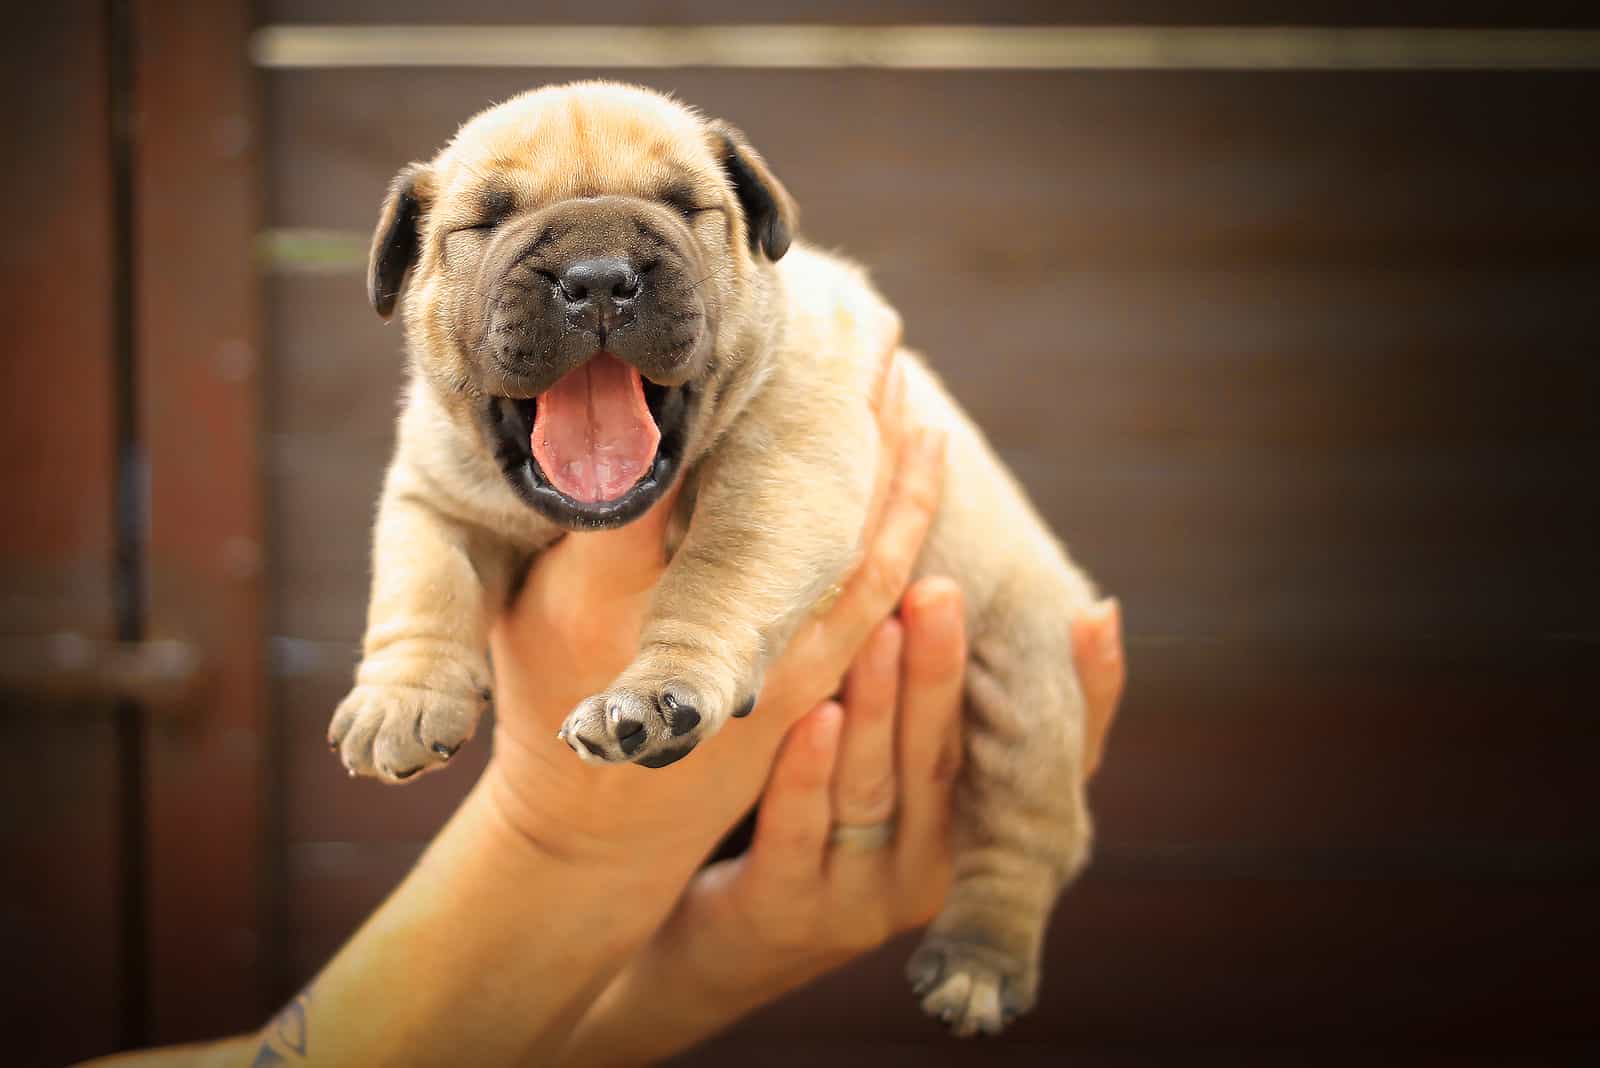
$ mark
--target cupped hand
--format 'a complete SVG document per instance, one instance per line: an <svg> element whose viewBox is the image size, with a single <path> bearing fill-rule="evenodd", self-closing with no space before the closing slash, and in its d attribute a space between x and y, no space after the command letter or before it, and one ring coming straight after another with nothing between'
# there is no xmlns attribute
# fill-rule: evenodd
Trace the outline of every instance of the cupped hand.
<svg viewBox="0 0 1600 1068"><path fill-rule="evenodd" d="M822 702L789 730L762 795L755 835L745 855L709 866L696 876L665 923L608 987L571 1035L565 1060L575 1063L646 1063L677 1053L731 1024L734 1019L897 935L927 922L941 907L952 876L949 827L960 756L961 681L967 659L960 588L946 578L927 578L910 587L897 618L880 621L854 659L839 699ZM1117 603L1107 600L1089 609L1072 624L1072 651L1087 701L1084 775L1094 773L1126 678Z"/></svg>
<svg viewBox="0 0 1600 1068"><path fill-rule="evenodd" d="M804 624L769 670L752 716L732 723L699 747L692 758L662 769L584 764L554 736L561 721L581 699L605 688L631 660L656 581L664 567L664 534L674 501L668 497L640 520L616 531L569 535L538 558L514 606L498 623L491 638L497 686L495 746L485 783L513 827L559 852L601 852L697 859L756 800L787 729L821 700L835 692L855 652L878 622L891 613L907 582L936 507L943 476L943 435L910 425L905 409L902 373L889 359L872 402L879 413L880 441L876 503L864 537L863 559L833 605Z"/></svg>
<svg viewBox="0 0 1600 1068"><path fill-rule="evenodd" d="M746 855L708 867L692 883L659 937L723 993L763 990L772 996L932 918L942 905L951 877L949 825L960 750L959 718L966 650L960 589L947 578L928 578L909 589L899 617L882 622L854 661L840 702L823 702L788 732L762 798L754 837ZM1084 774L1094 773L1126 679L1117 602L1110 599L1092 607L1073 623L1072 651L1087 699ZM885 829L883 844L873 847L875 826Z"/></svg>

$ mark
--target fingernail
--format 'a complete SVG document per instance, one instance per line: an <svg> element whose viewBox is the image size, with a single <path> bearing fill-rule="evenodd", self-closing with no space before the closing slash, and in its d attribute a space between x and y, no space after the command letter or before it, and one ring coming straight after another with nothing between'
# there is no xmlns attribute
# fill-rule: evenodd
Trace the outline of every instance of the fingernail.
<svg viewBox="0 0 1600 1068"><path fill-rule="evenodd" d="M960 616L963 596L961 588L949 578L942 576L929 576L917 581L908 592L905 600L911 611L921 621L927 621L942 626L948 626Z"/></svg>
<svg viewBox="0 0 1600 1068"><path fill-rule="evenodd" d="M1101 603L1095 641L1098 654L1105 659L1115 658L1121 647L1121 634L1120 604L1114 596Z"/></svg>
<svg viewBox="0 0 1600 1068"><path fill-rule="evenodd" d="M875 634L872 649L875 661L875 666L881 669L893 671L898 662L901 648L902 628L898 620L891 616L880 623Z"/></svg>
<svg viewBox="0 0 1600 1068"><path fill-rule="evenodd" d="M827 753L834 748L839 734L843 713L842 705L830 700L821 704L814 714L815 726L811 736L812 748L819 753Z"/></svg>

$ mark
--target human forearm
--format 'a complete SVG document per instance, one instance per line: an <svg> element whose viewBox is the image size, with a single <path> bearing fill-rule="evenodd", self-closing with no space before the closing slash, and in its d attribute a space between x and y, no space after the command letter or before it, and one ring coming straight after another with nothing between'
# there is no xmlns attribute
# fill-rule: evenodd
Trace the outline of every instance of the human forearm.
<svg viewBox="0 0 1600 1068"><path fill-rule="evenodd" d="M751 945L722 944L704 929L674 933L669 926L661 938L645 946L613 979L570 1033L561 1063L577 1065L633 1065L653 1063L683 1051L723 1031L748 1014L840 965L851 954L837 954L740 961L757 949Z"/></svg>
<svg viewBox="0 0 1600 1068"><path fill-rule="evenodd" d="M695 854L566 851L529 837L496 801L493 766L407 878L313 982L303 1002L304 1030L268 1026L261 1041L308 1064L396 1063L493 1065L549 1062L587 1001L657 928L693 870Z"/></svg>

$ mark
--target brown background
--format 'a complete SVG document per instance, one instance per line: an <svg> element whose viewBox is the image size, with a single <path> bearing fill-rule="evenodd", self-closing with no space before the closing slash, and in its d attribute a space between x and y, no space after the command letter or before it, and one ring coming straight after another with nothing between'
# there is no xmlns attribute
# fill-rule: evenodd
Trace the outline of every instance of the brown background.
<svg viewBox="0 0 1600 1068"><path fill-rule="evenodd" d="M17 757L4 786L5 879L6 1025L30 1064L248 1026L308 978L405 870L481 768L486 747L404 791L348 781L320 739L348 679L364 611L367 533L400 383L399 337L364 305L358 261L296 252L284 232L329 231L336 249L364 241L385 182L405 161L431 153L470 112L540 81L616 73L677 94L745 128L802 204L805 235L860 258L1080 559L1126 604L1132 685L1095 797L1098 862L1057 913L1044 1004L998 1044L954 1046L921 1019L898 979L904 941L761 1013L689 1060L894 1063L1169 1059L1212 1048L1278 1048L1347 1064L1355 1046L1562 1057L1595 1040L1597 661L1595 440L1600 434L1600 77L1593 73L892 72L863 70L251 70L244 47L252 23L819 22L1569 24L1584 6L1546 4L1470 19L1458 4L1162 3L809 5L803 17L729 3L516 4L467 0L450 5L272 2L253 13L214 4L62 4L5 45L11 146L3 291L10 324L2 459L14 516L0 529L5 641L56 631L184 636L206 654L204 688L178 707L38 698L50 665L8 678L4 717Z"/></svg>

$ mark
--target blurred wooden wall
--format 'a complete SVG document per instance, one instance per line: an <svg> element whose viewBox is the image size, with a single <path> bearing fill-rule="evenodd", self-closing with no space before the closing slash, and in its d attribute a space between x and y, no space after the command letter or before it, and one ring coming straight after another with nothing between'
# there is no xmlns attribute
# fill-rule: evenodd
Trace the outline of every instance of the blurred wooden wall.
<svg viewBox="0 0 1600 1068"><path fill-rule="evenodd" d="M245 5L171 0L71 0L16 16L0 49L5 101L4 251L0 263L5 348L0 453L7 502L0 536L0 727L13 746L0 797L0 960L0 1064L57 1065L114 1049L257 1026L270 1005L276 947L268 939L266 671L256 309L259 147Z"/></svg>
<svg viewBox="0 0 1600 1068"><path fill-rule="evenodd" d="M804 235L866 263L922 348L995 441L1077 557L1124 602L1133 679L1094 797L1098 860L1056 915L1042 1006L997 1043L955 1045L919 1015L901 983L906 940L753 1017L688 1063L1036 1063L1157 1060L1246 1047L1273 1059L1416 1062L1422 1048L1488 1056L1572 1056L1597 1039L1595 765L1599 750L1595 439L1600 436L1600 76L1592 71L1189 72L403 68L258 71L263 238L265 357L233 382L262 403L271 726L268 838L255 872L268 915L250 958L280 998L308 979L405 871L483 766L480 740L446 773L400 791L348 780L321 740L330 711L347 686L364 616L371 512L389 450L401 367L399 328L382 325L363 299L363 252L384 186L401 164L431 154L470 113L536 83L613 75L667 90L744 128L801 203ZM882 4L566 3L262 0L257 24L930 23L1062 24L1559 25L1595 21L1589 4L1531 3L1488 13L1444 3L1068 2L901 0Z"/></svg>
<svg viewBox="0 0 1600 1068"><path fill-rule="evenodd" d="M956 1048L937 1036L900 987L905 942L756 1017L702 1055L776 1063L1040 1062L1098 1047L1136 1051L1178 1044L1519 1044L1595 1038L1595 988L1582 971L1599 946L1589 780L1597 746L1594 470L1580 457L1597 436L1600 82L1593 73L890 72L870 70L298 70L266 75L271 224L343 233L358 250L392 171L430 153L478 108L542 81L614 75L667 90L744 128L800 201L806 237L860 258L1081 560L1125 602L1133 676L1127 706L1095 793L1098 863L1057 914L1042 1007L996 1046ZM401 341L362 304L359 270L304 263L270 277L270 471L285 751L291 972L306 977L394 881L461 794L482 756L404 792L349 782L319 741L361 627L369 514L389 445ZM799 21L734 4L510 5L474 0L452 8L452 23ZM1273 4L986 4L996 22L1285 21ZM808 22L973 22L958 4L808 7ZM420 7L278 3L271 21L443 22ZM1448 5L1297 5L1296 22L1428 22L1450 17Z"/></svg>

